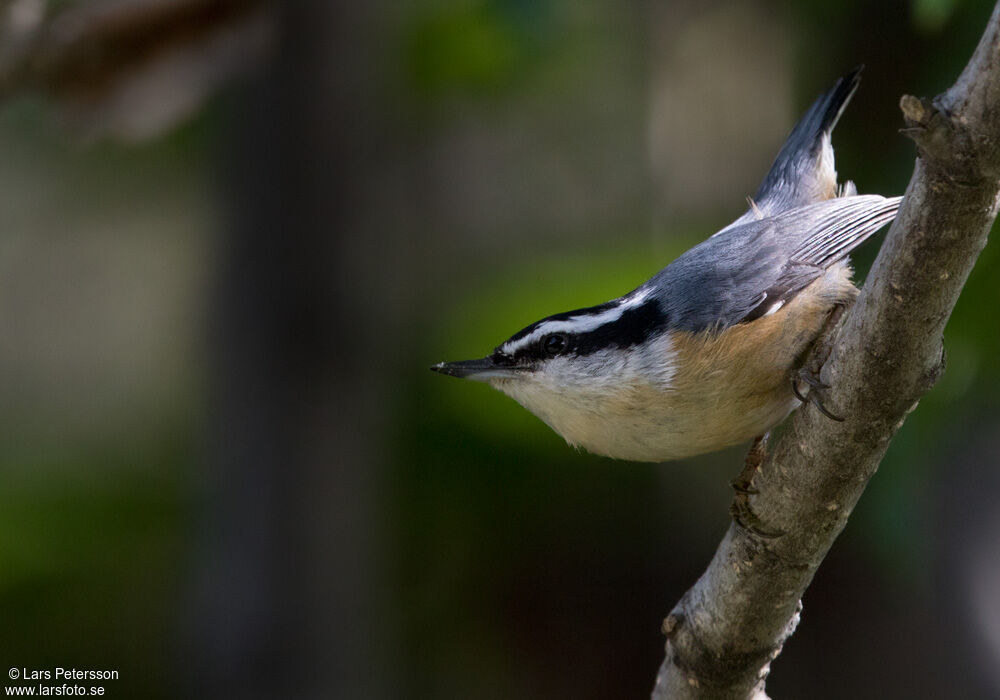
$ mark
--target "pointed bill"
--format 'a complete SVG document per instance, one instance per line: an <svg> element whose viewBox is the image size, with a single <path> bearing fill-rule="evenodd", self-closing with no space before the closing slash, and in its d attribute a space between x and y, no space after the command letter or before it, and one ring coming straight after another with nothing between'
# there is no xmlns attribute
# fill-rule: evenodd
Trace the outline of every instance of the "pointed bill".
<svg viewBox="0 0 1000 700"><path fill-rule="evenodd" d="M430 367L430 370L451 376L479 381L486 381L501 378L510 378L517 375L521 370L513 367L497 365L490 356L481 359L451 362L441 362Z"/></svg>

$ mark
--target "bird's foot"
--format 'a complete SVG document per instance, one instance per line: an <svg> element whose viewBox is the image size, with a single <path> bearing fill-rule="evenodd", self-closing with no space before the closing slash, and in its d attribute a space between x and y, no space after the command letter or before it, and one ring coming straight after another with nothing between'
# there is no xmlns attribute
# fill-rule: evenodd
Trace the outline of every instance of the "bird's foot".
<svg viewBox="0 0 1000 700"><path fill-rule="evenodd" d="M821 372L832 351L834 332L847 307L846 304L836 304L830 314L809 353L805 366L799 369L791 381L792 393L803 403L811 403L825 416L838 422L843 422L844 418L837 415L827 409L822 400L820 393L832 387L821 379ZM799 387L799 381L810 387L808 393L803 394Z"/></svg>
<svg viewBox="0 0 1000 700"><path fill-rule="evenodd" d="M785 533L779 530L774 531L765 529L760 526L760 520L752 510L745 496L741 499L739 493L730 506L730 514L737 526L763 539L777 539L783 536Z"/></svg>
<svg viewBox="0 0 1000 700"><path fill-rule="evenodd" d="M767 445L769 437L769 433L756 437L745 459L744 466L739 475L730 482L735 492L734 498L730 508L730 514L738 526L762 538L772 539L782 536L782 532L769 531L761 527L760 521L750 506L750 496L760 493L753 485L753 480L767 454Z"/></svg>
<svg viewBox="0 0 1000 700"><path fill-rule="evenodd" d="M837 422L844 422L844 418L835 414L826 408L819 393L831 387L820 379L818 372L814 372L809 368L803 367L791 381L792 391L796 398L803 403L811 403L825 416ZM807 394L802 393L798 386L799 380L811 387Z"/></svg>
<svg viewBox="0 0 1000 700"><path fill-rule="evenodd" d="M769 432L755 438L746 456L743 468L738 476L729 483L738 495L753 495L759 493L752 485L753 478L766 457L767 453L767 445L769 438Z"/></svg>

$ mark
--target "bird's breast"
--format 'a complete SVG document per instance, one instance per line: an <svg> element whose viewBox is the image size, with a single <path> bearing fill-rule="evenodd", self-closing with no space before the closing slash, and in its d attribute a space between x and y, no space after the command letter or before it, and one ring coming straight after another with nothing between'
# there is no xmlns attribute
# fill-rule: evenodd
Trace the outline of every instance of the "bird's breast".
<svg viewBox="0 0 1000 700"><path fill-rule="evenodd" d="M588 381L555 383L541 391L507 392L545 421L571 444L608 457L638 461L665 461L697 455L747 441L771 429L799 404L791 390L791 380L824 324L835 303L848 302L856 294L846 268L831 271L798 294L775 313L722 331L674 332L660 348L646 348L644 352L661 352L662 356L649 355L641 361L664 368L653 381L654 372L635 371L636 362L626 363L632 370Z"/></svg>

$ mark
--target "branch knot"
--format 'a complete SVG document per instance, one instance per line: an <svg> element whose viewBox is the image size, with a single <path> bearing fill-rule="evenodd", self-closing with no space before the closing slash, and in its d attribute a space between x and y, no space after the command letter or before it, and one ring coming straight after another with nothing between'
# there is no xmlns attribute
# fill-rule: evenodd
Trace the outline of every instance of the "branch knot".
<svg viewBox="0 0 1000 700"><path fill-rule="evenodd" d="M930 165L952 184L971 187L980 185L984 180L997 178L984 165L989 159L983 158L976 140L970 132L967 124L943 106L943 95L932 99L903 95L900 99L900 106L906 127L899 131L916 142L920 158Z"/></svg>

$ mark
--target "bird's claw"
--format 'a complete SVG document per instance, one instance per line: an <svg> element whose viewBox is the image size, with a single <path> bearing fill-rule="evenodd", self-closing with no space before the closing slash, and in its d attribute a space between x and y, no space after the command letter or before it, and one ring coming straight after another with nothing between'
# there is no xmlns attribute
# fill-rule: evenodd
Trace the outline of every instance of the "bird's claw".
<svg viewBox="0 0 1000 700"><path fill-rule="evenodd" d="M763 529L759 524L759 520L750 507L748 502L744 499L737 497L730 506L730 513L735 523L741 528L763 539L776 539L786 534L782 531L771 531Z"/></svg>
<svg viewBox="0 0 1000 700"><path fill-rule="evenodd" d="M826 382L822 381L820 373L832 350L833 333L846 308L845 304L839 304L834 307L812 349L807 366L800 368L796 375L791 379L791 389L796 398L803 403L811 403L825 416L837 422L843 422L844 418L835 414L826 408L818 393L832 388ZM799 380L811 388L807 394L802 393L799 387Z"/></svg>
<svg viewBox="0 0 1000 700"><path fill-rule="evenodd" d="M765 434L756 438L746 456L744 466L740 474L729 483L736 493L730 508L730 513L735 523L743 529L761 538L772 539L779 537L785 533L768 531L759 526L760 520L753 511L749 501L750 496L759 495L759 490L753 486L753 479L766 457L769 434Z"/></svg>
<svg viewBox="0 0 1000 700"><path fill-rule="evenodd" d="M755 488L741 476L733 479L730 481L730 485L737 494L744 495L758 495L760 491Z"/></svg>
<svg viewBox="0 0 1000 700"><path fill-rule="evenodd" d="M831 387L820 379L818 374L811 372L804 367L792 380L791 384L793 393L797 399L803 403L809 403L813 405L825 416L837 422L844 422L844 418L833 413L826 408L818 392L827 390ZM800 390L798 384L800 380L811 388L808 394L803 394Z"/></svg>

